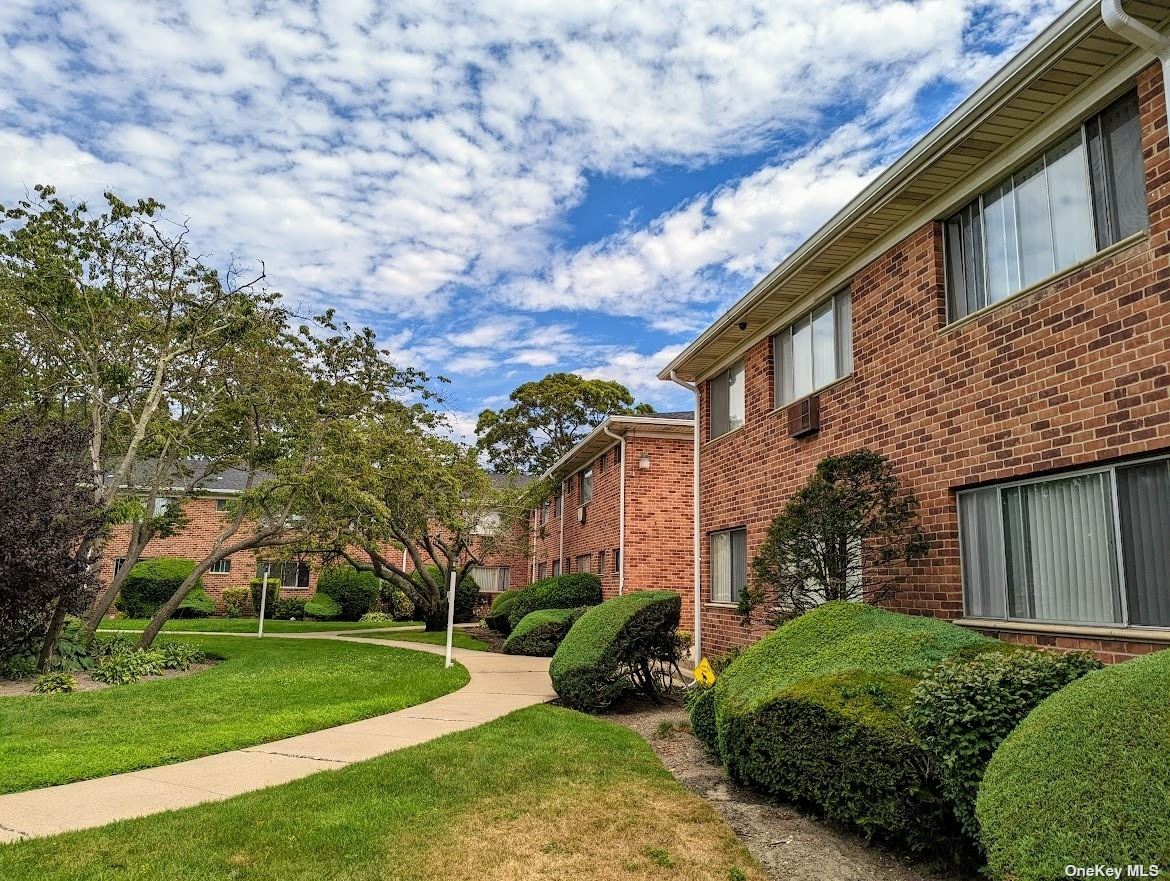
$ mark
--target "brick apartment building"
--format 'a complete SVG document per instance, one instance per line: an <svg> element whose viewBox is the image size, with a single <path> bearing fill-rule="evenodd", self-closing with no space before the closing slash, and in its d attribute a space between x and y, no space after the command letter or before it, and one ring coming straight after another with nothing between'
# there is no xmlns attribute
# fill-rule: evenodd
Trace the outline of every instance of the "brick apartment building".
<svg viewBox="0 0 1170 881"><path fill-rule="evenodd" d="M585 570L600 575L605 599L635 589L674 589L682 593L684 622L693 618L693 414L689 412L632 416L610 416L556 463L544 475L557 487L552 499L531 514L531 579Z"/></svg>
<svg viewBox="0 0 1170 881"><path fill-rule="evenodd" d="M1163 72L1156 59L1107 27L1097 2L1077 3L692 343L659 376L697 386L700 420L701 650L710 656L755 640L767 629L761 619L745 627L734 609L768 525L824 456L868 447L889 456L919 502L921 522L931 541L928 556L904 574L896 609L949 618L987 633L1022 642L1091 649L1111 661L1170 645L1170 150ZM1128 3L1144 25L1165 29L1170 3Z"/></svg>
<svg viewBox="0 0 1170 881"><path fill-rule="evenodd" d="M186 523L175 535L153 538L139 559L169 556L201 560L209 553L216 534L224 527L228 504L244 490L246 474L238 469L229 468L195 482L195 495L189 494L186 487L176 488L173 494L160 496L155 503L156 511L161 514L169 504L181 503ZM268 567L269 577L281 580L281 596L311 598L316 592L321 560L313 554L283 561L263 559L273 557L273 550L260 549L256 551L239 551L212 567L203 577L204 588L223 612L222 592L229 587L246 587ZM528 558L523 530L518 530L514 541L498 543L503 547L499 552L490 553L470 572L480 587L483 603L489 603L491 594L528 583ZM99 580L107 584L121 566L129 538L128 527L123 524L113 529L100 563ZM413 563L405 552L401 552L404 571L414 571ZM484 534L497 527L489 522L481 526Z"/></svg>

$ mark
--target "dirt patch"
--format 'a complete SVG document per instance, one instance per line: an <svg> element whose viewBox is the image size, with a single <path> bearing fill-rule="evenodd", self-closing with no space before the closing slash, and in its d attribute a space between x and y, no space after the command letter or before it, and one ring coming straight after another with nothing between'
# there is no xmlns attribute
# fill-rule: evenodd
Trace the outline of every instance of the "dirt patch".
<svg viewBox="0 0 1170 881"><path fill-rule="evenodd" d="M36 694L33 690L37 681L37 677L18 680L0 680L0 697ZM186 670L166 670L159 674L141 678L138 683L182 677L194 674L213 666L215 662L208 662L193 665ZM88 672L76 671L71 674L77 680L74 693L104 690L115 686L94 680Z"/></svg>
<svg viewBox="0 0 1170 881"><path fill-rule="evenodd" d="M956 881L956 876L935 874L903 856L866 843L853 834L836 829L793 808L734 783L690 731L688 715L680 704L672 702L659 706L645 704L630 706L607 716L611 721L628 726L645 738L677 780L706 800L727 822L772 879L787 881L938 881Z"/></svg>
<svg viewBox="0 0 1170 881"><path fill-rule="evenodd" d="M504 644L506 637L482 625L475 627L460 627L460 631L471 637L486 643L489 646L488 651L498 653L502 653Z"/></svg>

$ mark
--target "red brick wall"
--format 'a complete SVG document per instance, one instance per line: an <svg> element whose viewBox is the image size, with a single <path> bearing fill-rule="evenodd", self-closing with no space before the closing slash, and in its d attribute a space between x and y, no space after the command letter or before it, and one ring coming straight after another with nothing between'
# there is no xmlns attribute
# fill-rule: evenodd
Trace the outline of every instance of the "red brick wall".
<svg viewBox="0 0 1170 881"><path fill-rule="evenodd" d="M784 411L773 412L771 342L762 341L746 353L746 426L703 445L701 462L703 533L742 525L747 527L749 563L773 517L824 456L867 446L888 455L919 500L922 523L932 543L928 557L904 575L904 591L893 605L903 610L950 618L962 615L955 492L958 488L1170 448L1170 155L1160 69L1146 69L1138 79L1150 219L1148 238L960 325L946 328L942 244L937 223L923 226L861 270L852 281L854 373L820 395L822 430L807 440L789 438ZM754 640L767 630L759 620L744 628L734 610L704 606L704 651L710 655ZM1062 647L1085 646L1113 659L1134 653L1130 643L1064 639ZM709 547L703 538L704 596L709 596ZM707 388L703 388L703 438L710 424Z"/></svg>
<svg viewBox="0 0 1170 881"><path fill-rule="evenodd" d="M692 620L692 496L693 448L691 439L655 437L628 433L625 456L626 496L625 589L672 589L680 591L683 601L682 627L690 629ZM621 469L615 462L615 447L604 453L605 466L599 471L595 460L593 498L588 507L585 525L578 522L579 480L576 475L566 482L563 571L577 571L577 557L589 553L593 561L590 571L596 571L598 551L604 551L604 572L600 573L604 598L617 596L620 582L614 566L614 552L619 546L619 493ZM533 552L536 563L545 563L547 575L558 555L561 523L554 504L548 524L534 526ZM644 453L650 457L650 469L642 470L638 465Z"/></svg>

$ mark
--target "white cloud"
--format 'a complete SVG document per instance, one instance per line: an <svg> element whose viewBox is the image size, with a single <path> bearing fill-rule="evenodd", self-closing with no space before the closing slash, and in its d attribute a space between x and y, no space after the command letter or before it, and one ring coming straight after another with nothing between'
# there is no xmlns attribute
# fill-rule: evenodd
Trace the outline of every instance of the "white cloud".
<svg viewBox="0 0 1170 881"><path fill-rule="evenodd" d="M652 353L646 354L631 350L618 350L607 353L605 359L586 367L577 368L572 371L588 379L605 379L619 381L631 390L637 400L650 403L660 410L684 410L693 408L693 395L678 385L659 381L656 376L658 371L682 351L682 346L669 346Z"/></svg>

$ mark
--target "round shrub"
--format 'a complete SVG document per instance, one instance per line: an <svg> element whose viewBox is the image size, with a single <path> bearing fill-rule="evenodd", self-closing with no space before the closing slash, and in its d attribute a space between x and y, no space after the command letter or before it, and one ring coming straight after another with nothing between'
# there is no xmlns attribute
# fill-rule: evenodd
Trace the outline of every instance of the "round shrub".
<svg viewBox="0 0 1170 881"><path fill-rule="evenodd" d="M33 691L40 694L48 694L71 693L76 689L77 682L73 674L62 672L54 672L41 675L34 686Z"/></svg>
<svg viewBox="0 0 1170 881"><path fill-rule="evenodd" d="M1064 876L1066 865L1089 866L1166 865L1170 856L1170 669L1170 652L1164 651L1090 673L1042 701L1004 741L992 757L979 790L976 812L992 876L1003 881L1043 881Z"/></svg>
<svg viewBox="0 0 1170 881"><path fill-rule="evenodd" d="M225 588L222 592L222 596L225 606L225 612L228 617L239 617L247 610L249 601L249 589L237 586Z"/></svg>
<svg viewBox="0 0 1170 881"><path fill-rule="evenodd" d="M503 591L495 598L485 619L485 624L492 630L505 636L511 633L512 628L510 620L511 612L521 593L521 589Z"/></svg>
<svg viewBox="0 0 1170 881"><path fill-rule="evenodd" d="M196 567L194 560L175 557L160 557L141 561L134 565L123 584L115 605L125 616L133 618L151 617L175 592ZM203 585L201 579L192 591L202 590Z"/></svg>
<svg viewBox="0 0 1170 881"><path fill-rule="evenodd" d="M402 590L383 581L381 588L381 600L384 611L395 621L407 621L412 619L415 611L414 601Z"/></svg>
<svg viewBox="0 0 1170 881"><path fill-rule="evenodd" d="M706 686L696 682L686 694L686 707L688 711L692 732L701 743L711 752L717 753L717 732L715 716L715 686Z"/></svg>
<svg viewBox="0 0 1170 881"><path fill-rule="evenodd" d="M939 778L942 793L950 801L964 832L973 844L977 842L979 830L975 817L975 800L984 771L997 747L1040 701L1089 672L1101 668L1101 663L1089 653L1051 653L1020 647L1013 651L984 653L973 658L955 657L944 662L914 688L908 719Z"/></svg>
<svg viewBox="0 0 1170 881"><path fill-rule="evenodd" d="M872 834L895 839L913 848L926 848L953 834L953 819L930 783L925 758L906 722L910 693L919 678L954 652L994 647L998 643L938 619L897 614L863 604L832 601L788 623L740 654L715 683L715 716L718 753L735 778L773 794L814 805L827 816Z"/></svg>
<svg viewBox="0 0 1170 881"><path fill-rule="evenodd" d="M196 586L184 599L177 608L174 615L175 618L204 618L212 616L216 610L215 602L202 586Z"/></svg>
<svg viewBox="0 0 1170 881"><path fill-rule="evenodd" d="M380 593L381 582L373 573L360 571L348 566L335 566L324 569L319 575L317 587L317 595L325 594L335 602L340 610L336 617L348 621L356 621L376 606Z"/></svg>
<svg viewBox="0 0 1170 881"><path fill-rule="evenodd" d="M384 612L377 611L365 613L359 620L362 622L377 623L391 623L395 620L393 616Z"/></svg>
<svg viewBox="0 0 1170 881"><path fill-rule="evenodd" d="M527 615L517 625L503 645L503 651L507 654L548 657L553 655L574 623L587 610L583 607L575 609L554 609L538 610Z"/></svg>
<svg viewBox="0 0 1170 881"><path fill-rule="evenodd" d="M304 615L321 620L330 620L338 618L342 612L341 606L328 595L319 591L316 595L304 605Z"/></svg>
<svg viewBox="0 0 1170 881"><path fill-rule="evenodd" d="M681 609L681 599L677 593L664 591L636 591L615 598L589 609L575 622L554 654L550 669L553 686L566 706L582 710L603 709L637 687L654 694L657 686L656 674L671 672L677 662L678 643L676 635Z"/></svg>
<svg viewBox="0 0 1170 881"><path fill-rule="evenodd" d="M531 612L543 609L561 609L597 605L602 599L600 578L591 573L573 573L553 577L537 582L523 590L512 606L509 616L510 625L513 629L525 616Z"/></svg>
<svg viewBox="0 0 1170 881"><path fill-rule="evenodd" d="M279 597L268 608L270 612L268 617L280 620L302 620L305 616L305 610L308 600L302 596L292 596L290 597Z"/></svg>

